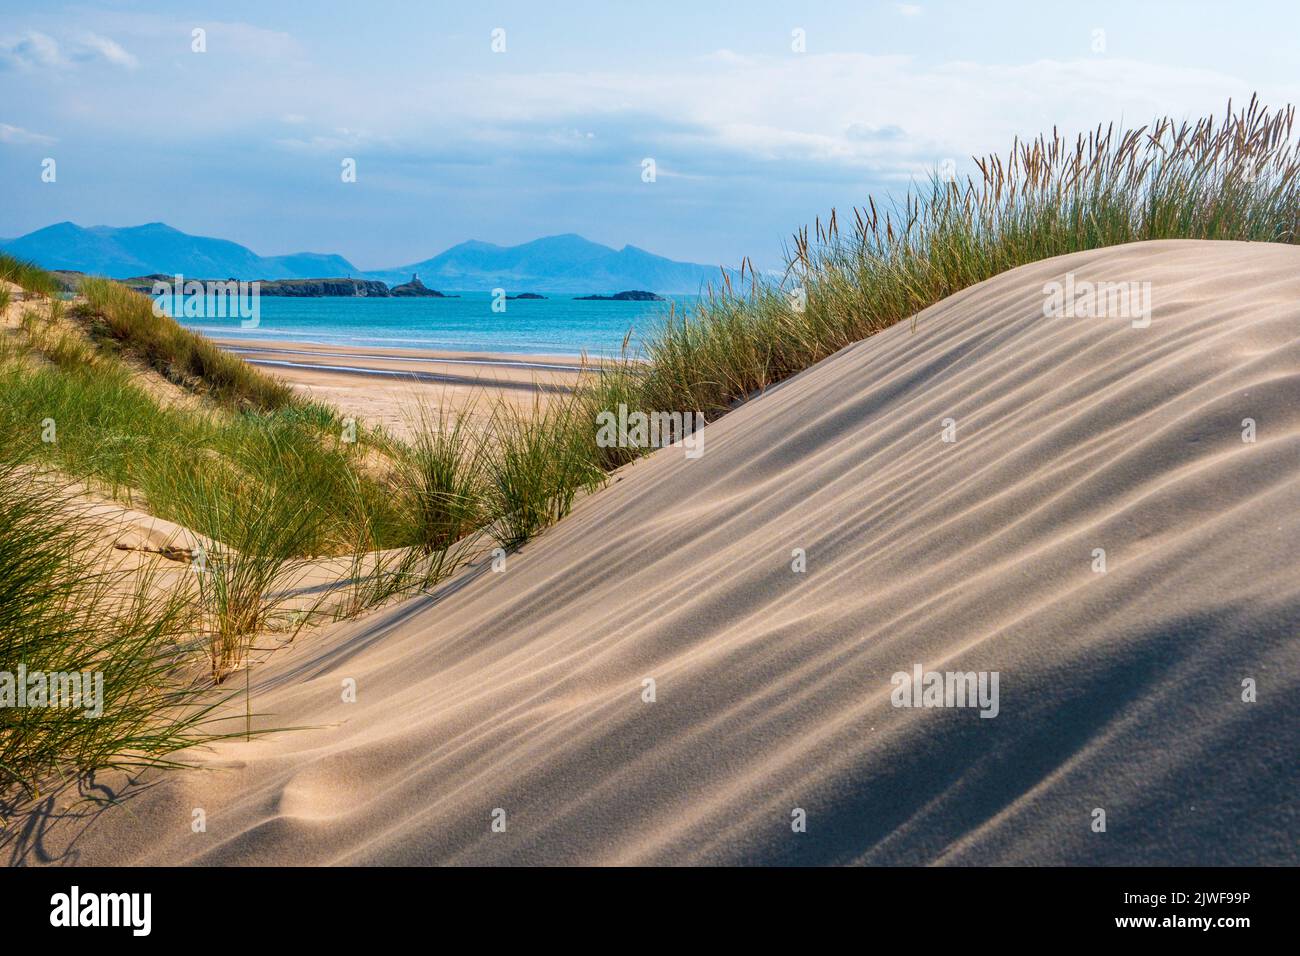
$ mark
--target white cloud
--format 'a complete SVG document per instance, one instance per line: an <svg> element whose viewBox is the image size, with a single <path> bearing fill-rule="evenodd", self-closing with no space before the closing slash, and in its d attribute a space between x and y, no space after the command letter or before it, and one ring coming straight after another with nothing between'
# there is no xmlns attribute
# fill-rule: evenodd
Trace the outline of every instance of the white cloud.
<svg viewBox="0 0 1300 956"><path fill-rule="evenodd" d="M1221 112L1228 97L1247 99L1254 85L1213 67L1183 67L1115 57L1033 61L1010 65L853 53L812 53L797 57L752 55L722 49L703 56L612 70L469 73L410 65L372 74L309 61L289 35L238 24L209 24L208 55L267 56L258 70L228 70L216 84L198 57L182 57L175 83L144 85L124 70L116 83L86 84L64 111L114 124L125 102L134 112L175 114L172 136L260 136L282 149L347 156L365 151L432 161L485 162L537 152L616 162L623 151L653 156L684 174L739 167L747 161L825 168L827 175L906 180L953 156L963 169L970 154L1007 150L1014 136L1032 136L1056 126L1073 133L1114 119L1140 125L1158 114L1197 116ZM145 36L157 23L100 26L142 48L154 49L162 39ZM59 47L28 38L22 56L57 60ZM1274 106L1300 98L1300 88L1259 89L1263 100ZM176 115L171 105L182 95L190 108Z"/></svg>
<svg viewBox="0 0 1300 956"><path fill-rule="evenodd" d="M901 15L911 17L919 16L923 11L919 5L908 3L899 3L895 5Z"/></svg>
<svg viewBox="0 0 1300 956"><path fill-rule="evenodd" d="M18 145L51 145L57 140L53 137L30 131L17 126L4 123L0 123L0 142Z"/></svg>
<svg viewBox="0 0 1300 956"><path fill-rule="evenodd" d="M327 154L390 148L392 144L387 137L377 137L364 130L357 130L341 127L308 137L275 139L275 144L283 148L304 152Z"/></svg>
<svg viewBox="0 0 1300 956"><path fill-rule="evenodd" d="M454 77L417 100L422 106L387 112L372 99L367 119L374 128L408 141L413 130L493 128L498 135L514 131L525 146L539 123L565 123L596 131L629 115L641 116L645 135L687 151L726 153L758 159L856 165L883 172L917 173L948 157L1008 149L1013 138L1059 128L1079 132L1116 118L1138 125L1164 113L1195 115L1221 112L1228 97L1249 97L1251 84L1213 69L1167 66L1117 58L1037 61L1016 65L951 62L932 65L907 57L858 54L810 54L799 57L742 56L727 51L663 72L501 74ZM1261 91L1265 101L1276 105L1294 97L1295 90Z"/></svg>
<svg viewBox="0 0 1300 956"><path fill-rule="evenodd" d="M61 52L57 40L45 34L35 31L29 31L15 38L0 38L0 65L25 69L64 66L67 62Z"/></svg>
<svg viewBox="0 0 1300 956"><path fill-rule="evenodd" d="M138 64L137 59L111 38L92 33L84 33L71 42L62 42L47 34L36 31L28 31L16 37L0 38L0 68L11 67L26 71L40 69L63 69L78 63L103 62L133 70Z"/></svg>
<svg viewBox="0 0 1300 956"><path fill-rule="evenodd" d="M91 33L87 33L81 37L80 42L88 57L96 54L112 64L134 70L139 64L137 58L125 50L115 41L110 38Z"/></svg>

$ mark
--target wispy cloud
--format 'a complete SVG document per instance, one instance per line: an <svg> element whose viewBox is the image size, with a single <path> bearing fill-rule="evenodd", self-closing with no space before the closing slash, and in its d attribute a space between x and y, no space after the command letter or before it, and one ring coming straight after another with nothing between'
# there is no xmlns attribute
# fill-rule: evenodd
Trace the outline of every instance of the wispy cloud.
<svg viewBox="0 0 1300 956"><path fill-rule="evenodd" d="M364 150L391 150L394 144L390 137L377 136L365 130L337 127L308 137L282 138L275 141L278 146L287 149L320 154L346 154Z"/></svg>
<svg viewBox="0 0 1300 956"><path fill-rule="evenodd" d="M0 122L0 142L17 145L50 145L57 141L54 137L30 131L20 127Z"/></svg>
<svg viewBox="0 0 1300 956"><path fill-rule="evenodd" d="M45 67L60 67L67 63L61 52L58 42L46 34L35 31L29 31L17 37L0 38L0 66L22 69L33 69Z"/></svg>
<svg viewBox="0 0 1300 956"><path fill-rule="evenodd" d="M102 62L128 69L135 69L139 64L137 58L111 38L92 33L83 33L71 40L61 41L40 31L28 31L15 37L0 37L0 67L29 71L43 69L65 69L80 63Z"/></svg>
<svg viewBox="0 0 1300 956"><path fill-rule="evenodd" d="M86 33L80 39L83 59L92 59L97 55L112 64L134 70L139 64L137 58L112 39L92 33Z"/></svg>
<svg viewBox="0 0 1300 956"><path fill-rule="evenodd" d="M259 71L230 71L214 83L207 59L188 54L188 29L177 25L167 36L179 49L168 83L141 83L134 56L106 36L106 28L79 38L80 50L122 68L118 80L83 85L62 112L84 124L100 117L114 127L125 102L133 112L172 115L167 136L202 143L215 138L256 137L280 151L321 155L426 158L428 165L492 165L534 154L567 163L638 163L648 155L683 176L783 163L800 175L820 166L831 179L906 181L944 161L1007 146L1013 137L1052 128L1086 130L1100 119L1123 115L1141 121L1163 112L1197 114L1220 109L1228 96L1249 96L1251 84L1218 70L1111 57L1042 59L1016 64L923 59L901 54L811 53L803 55L745 54L727 50L659 63L635 62L621 69L427 72L418 69L372 76L301 58L298 42L285 33L237 24L210 23L206 57L267 56ZM0 49L25 64L67 62L69 51L46 34L30 33ZM164 41L139 32L150 25L131 22L112 31L152 50ZM173 105L182 95L189 107L177 114Z"/></svg>
<svg viewBox="0 0 1300 956"><path fill-rule="evenodd" d="M905 56L840 53L796 57L712 55L701 62L658 72L516 74L457 78L443 88L443 98L422 112L391 116L375 111L368 116L375 128L405 139L411 130L490 127L502 146L514 135L521 149L536 139L538 125L597 130L629 126L621 121L635 103L638 138L656 141L664 159L678 151L680 165L712 153L759 161L793 161L914 172L949 157L1002 148L1014 137L1053 127L1087 130L1101 117L1125 115L1141 121L1167 111L1195 113L1220 109L1228 95L1249 95L1249 83L1209 68L1155 65L1126 59L1039 60L1017 66L968 62L922 63Z"/></svg>

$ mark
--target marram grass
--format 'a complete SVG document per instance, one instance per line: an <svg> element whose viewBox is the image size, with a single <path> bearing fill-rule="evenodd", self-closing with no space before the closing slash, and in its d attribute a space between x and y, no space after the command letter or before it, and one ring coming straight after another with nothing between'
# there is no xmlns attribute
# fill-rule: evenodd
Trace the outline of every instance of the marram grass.
<svg viewBox="0 0 1300 956"><path fill-rule="evenodd" d="M739 401L967 287L1024 264L1075 252L1143 240L1193 239L1295 243L1300 224L1300 148L1293 131L1294 106L1271 112L1253 99L1246 108L1186 123L1166 117L1135 129L1100 128L1071 141L1056 132L1013 145L1008 154L974 158L979 175L948 183L937 179L890 206L872 199L843 218L836 212L795 234L782 285L751 278L746 288L723 287L706 295L688 316L671 316L648 341L641 408L722 414ZM802 290L803 309L796 309L790 293Z"/></svg>
<svg viewBox="0 0 1300 956"><path fill-rule="evenodd" d="M150 297L108 279L86 278L80 284L78 292L85 299L73 311L95 338L138 357L172 382L237 407L271 411L295 404L295 396L291 389L278 380L257 370L203 336L182 326L169 316L156 314Z"/></svg>
<svg viewBox="0 0 1300 956"><path fill-rule="evenodd" d="M12 283L22 287L25 292L46 299L53 299L60 291L59 284L52 275L31 262L0 252L0 283Z"/></svg>
<svg viewBox="0 0 1300 956"><path fill-rule="evenodd" d="M77 519L73 503L58 493L56 480L40 483L41 494L30 493L38 480L31 462L0 452L0 681L14 681L17 675L99 674L97 701L85 696L80 707L39 705L34 696L21 707L16 696L0 709L0 796L17 788L32 795L51 774L82 772L110 766L135 767L168 762L177 751L215 736L206 732L218 702L210 698L187 662L188 609L184 600L152 593L146 576L123 596L120 575L96 567L88 521Z"/></svg>

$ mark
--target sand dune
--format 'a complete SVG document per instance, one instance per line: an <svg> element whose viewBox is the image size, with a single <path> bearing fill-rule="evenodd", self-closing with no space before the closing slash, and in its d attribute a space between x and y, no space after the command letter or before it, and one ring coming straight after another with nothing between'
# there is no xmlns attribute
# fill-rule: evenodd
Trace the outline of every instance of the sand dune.
<svg viewBox="0 0 1300 956"><path fill-rule="evenodd" d="M93 818L33 818L9 844L10 859L98 864L755 863L983 864L1296 863L1300 827L1295 800L1300 724L1300 248L1182 241L1116 247L1025 266L956 295L902 325L848 348L708 427L700 459L669 447L634 465L496 572L479 566L439 591L294 645L263 667L253 694L264 725L315 727L214 748L200 772L147 775L153 786ZM1069 273L1080 280L1151 282L1152 320L1043 317L1044 285ZM893 707L891 674L925 670L999 672L998 716L985 720L977 709ZM792 832L793 809L807 811L807 833ZM191 832L193 809L206 811L207 832ZM794 548L806 550L807 572L791 571ZM340 700L344 680L356 680L357 703ZM1106 810L1106 833L1092 832L1094 808ZM1245 678L1257 682L1258 701L1242 702ZM491 831L493 809L505 810L506 832ZM1256 422L1257 441L1242 441L1245 418ZM655 702L643 701L643 679L654 678ZM1095 548L1105 549L1106 574L1094 571ZM953 419L956 441L943 442L944 419Z"/></svg>

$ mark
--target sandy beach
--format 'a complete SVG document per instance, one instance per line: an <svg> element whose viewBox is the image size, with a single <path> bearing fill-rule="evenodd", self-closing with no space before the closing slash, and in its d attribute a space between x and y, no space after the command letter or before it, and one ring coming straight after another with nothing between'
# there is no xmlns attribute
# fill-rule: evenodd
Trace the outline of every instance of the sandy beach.
<svg viewBox="0 0 1300 956"><path fill-rule="evenodd" d="M422 401L432 410L445 409L457 414L469 414L472 421L482 421L500 401L523 408L546 403L552 396L568 394L584 371L581 356L536 355L397 349L238 339L214 339L222 347L283 380L310 397L334 405L344 413L404 436L408 433L415 406Z"/></svg>

